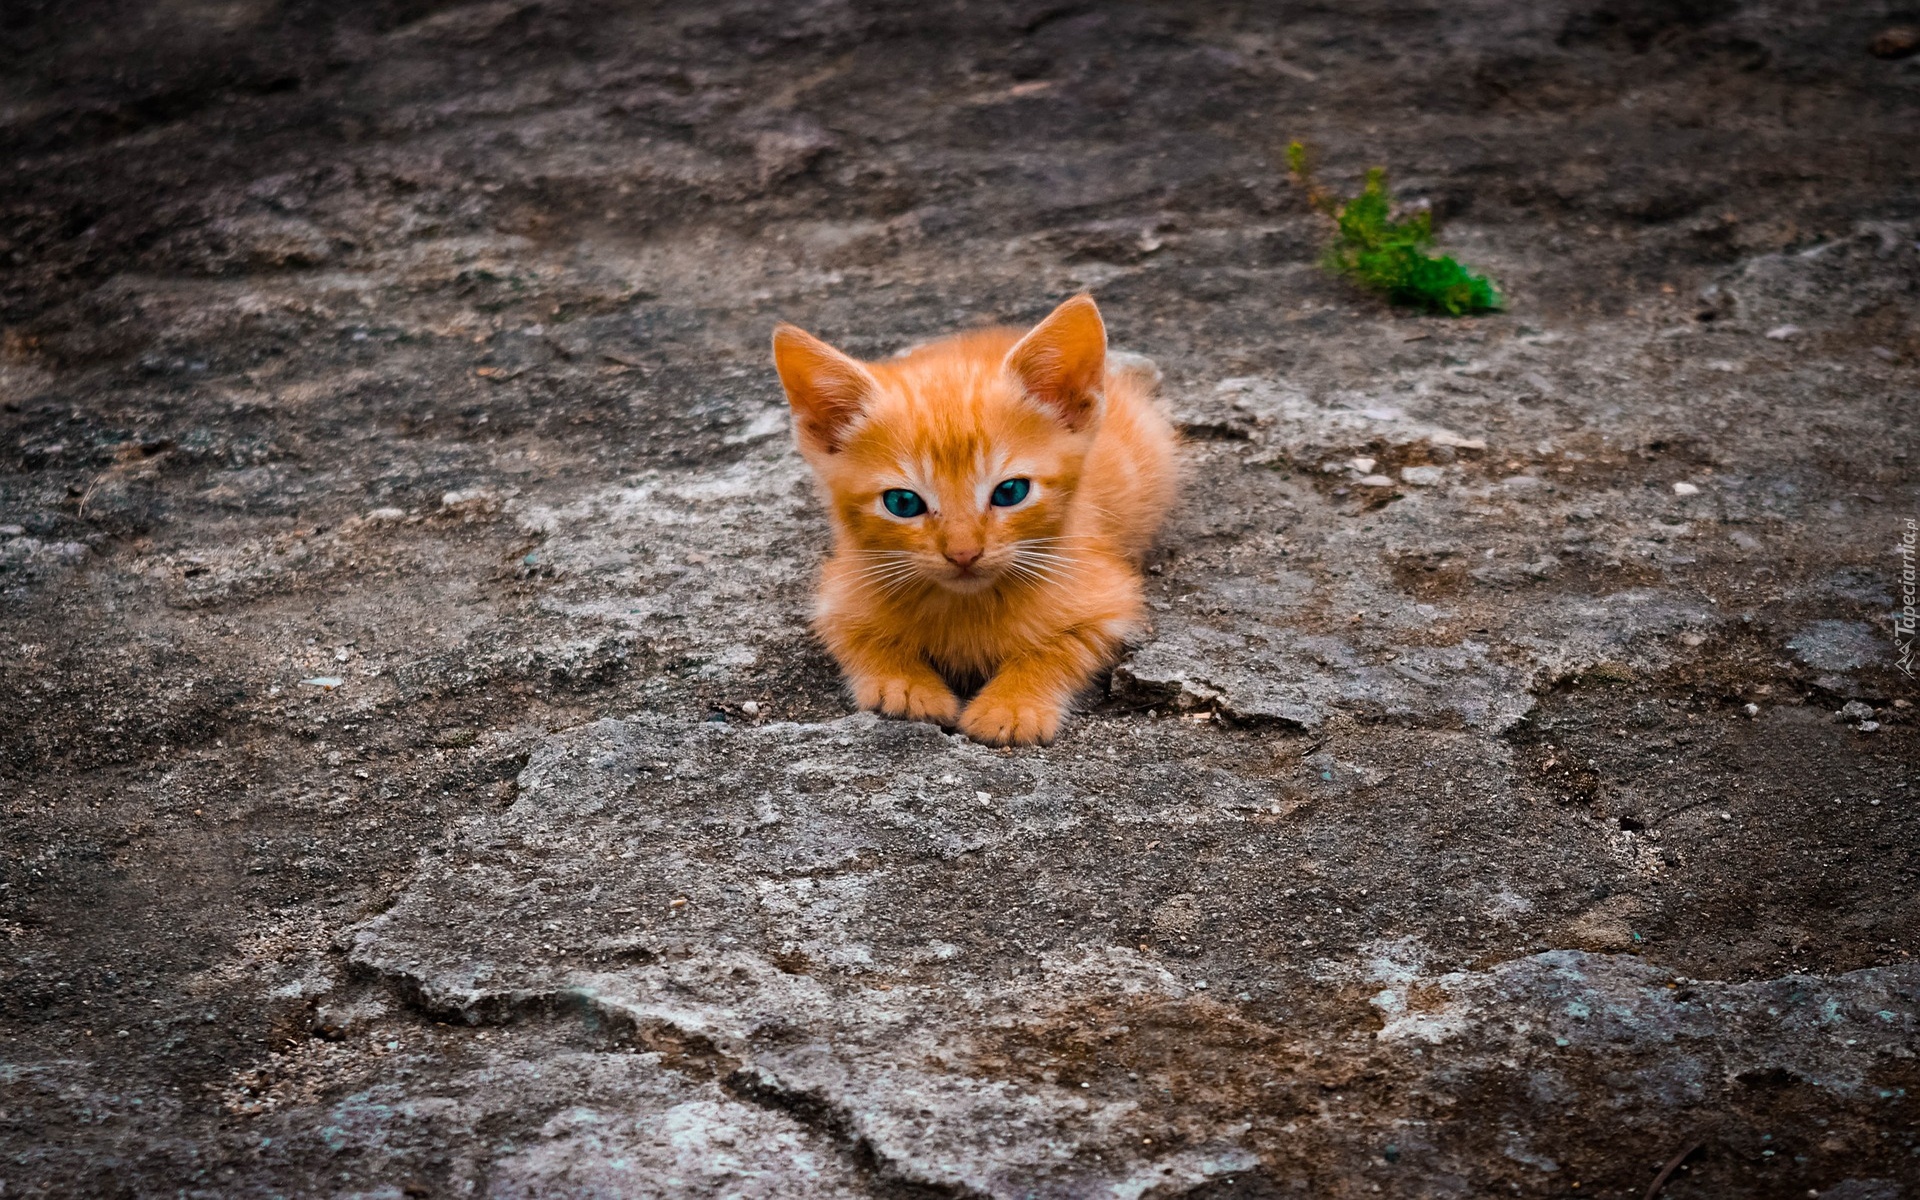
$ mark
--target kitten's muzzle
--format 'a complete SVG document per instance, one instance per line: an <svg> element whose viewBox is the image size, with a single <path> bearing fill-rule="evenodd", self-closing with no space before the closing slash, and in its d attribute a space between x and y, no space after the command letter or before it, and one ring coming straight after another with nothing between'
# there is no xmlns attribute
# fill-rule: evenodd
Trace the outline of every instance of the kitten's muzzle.
<svg viewBox="0 0 1920 1200"><path fill-rule="evenodd" d="M982 561L984 550L973 550L958 554L949 553L944 556L948 569L938 577L938 583L945 588L956 593L969 594L984 590L994 585L1000 572L994 564Z"/></svg>

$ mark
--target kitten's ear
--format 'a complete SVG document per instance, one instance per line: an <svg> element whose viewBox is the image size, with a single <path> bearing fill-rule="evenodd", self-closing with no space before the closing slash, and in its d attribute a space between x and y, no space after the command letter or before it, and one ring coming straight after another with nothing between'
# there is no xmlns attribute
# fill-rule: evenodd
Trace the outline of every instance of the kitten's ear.
<svg viewBox="0 0 1920 1200"><path fill-rule="evenodd" d="M795 417L803 448L833 454L843 447L845 433L860 415L876 388L876 381L862 364L793 325L781 324L773 333L773 354L776 367Z"/></svg>
<svg viewBox="0 0 1920 1200"><path fill-rule="evenodd" d="M1106 334L1098 308L1090 296L1083 293L1065 301L1009 351L1005 366L1021 381L1029 395L1054 412L1070 431L1086 429L1098 416L1105 376Z"/></svg>

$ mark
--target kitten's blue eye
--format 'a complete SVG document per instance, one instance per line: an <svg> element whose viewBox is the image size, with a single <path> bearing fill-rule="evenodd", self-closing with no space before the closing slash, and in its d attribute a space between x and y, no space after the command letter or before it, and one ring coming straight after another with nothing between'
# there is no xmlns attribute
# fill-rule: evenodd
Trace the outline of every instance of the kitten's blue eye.
<svg viewBox="0 0 1920 1200"><path fill-rule="evenodd" d="M996 486L991 495L991 504L1000 507L1009 507L1017 505L1024 501L1029 494L1031 486L1030 481L1024 478L1016 478L1003 481Z"/></svg>
<svg viewBox="0 0 1920 1200"><path fill-rule="evenodd" d="M924 500L915 492L904 489L889 489L883 493L883 503L888 512L899 518L912 518L923 514L928 510Z"/></svg>

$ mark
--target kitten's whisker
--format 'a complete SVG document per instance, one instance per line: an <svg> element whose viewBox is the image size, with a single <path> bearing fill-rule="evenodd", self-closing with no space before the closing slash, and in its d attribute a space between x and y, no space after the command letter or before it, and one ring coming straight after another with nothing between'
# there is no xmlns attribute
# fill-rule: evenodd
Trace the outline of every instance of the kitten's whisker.
<svg viewBox="0 0 1920 1200"><path fill-rule="evenodd" d="M1022 563L1020 568L1033 577L1039 579L1045 579L1049 581L1058 581L1063 578L1056 570L1043 564Z"/></svg>
<svg viewBox="0 0 1920 1200"><path fill-rule="evenodd" d="M1016 579L1042 585L1052 582L1051 577L1042 574L1023 564L1015 562L1008 565L1008 573Z"/></svg>
<svg viewBox="0 0 1920 1200"><path fill-rule="evenodd" d="M889 598L913 585L916 581L912 575L897 575L883 579L869 582L869 587L882 598Z"/></svg>
<svg viewBox="0 0 1920 1200"><path fill-rule="evenodd" d="M857 582L874 586L890 587L912 581L919 573L916 567L910 563L888 565L855 573L854 577Z"/></svg>
<svg viewBox="0 0 1920 1200"><path fill-rule="evenodd" d="M888 582L895 579L910 578L914 572L907 570L895 569L889 571L866 573L855 576L858 581L877 584Z"/></svg>
<svg viewBox="0 0 1920 1200"><path fill-rule="evenodd" d="M1027 553L1059 555L1064 552L1069 554L1073 552L1070 548L1052 545L1037 545L1027 542L1015 544L1014 550L1019 553Z"/></svg>
<svg viewBox="0 0 1920 1200"><path fill-rule="evenodd" d="M1011 564L1034 578L1055 581L1062 577L1060 569L1052 564L1028 560L1017 560Z"/></svg>
<svg viewBox="0 0 1920 1200"><path fill-rule="evenodd" d="M895 576L882 579L868 581L867 586L883 595L890 595L903 590L914 584L916 580L910 576Z"/></svg>

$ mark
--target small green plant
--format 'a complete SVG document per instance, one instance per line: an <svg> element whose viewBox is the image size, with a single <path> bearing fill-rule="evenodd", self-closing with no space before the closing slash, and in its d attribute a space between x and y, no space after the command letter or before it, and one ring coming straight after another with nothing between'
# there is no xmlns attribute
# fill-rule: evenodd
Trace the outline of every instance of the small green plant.
<svg viewBox="0 0 1920 1200"><path fill-rule="evenodd" d="M1451 257L1435 257L1425 250L1433 241L1431 213L1423 209L1400 221L1393 220L1384 167L1370 168L1361 195L1343 201L1322 190L1312 179L1305 145L1296 139L1287 146L1288 167L1305 189L1310 203L1334 220L1339 234L1322 259L1327 269L1386 296L1390 301L1457 316L1500 309L1501 297L1489 279L1472 273Z"/></svg>

